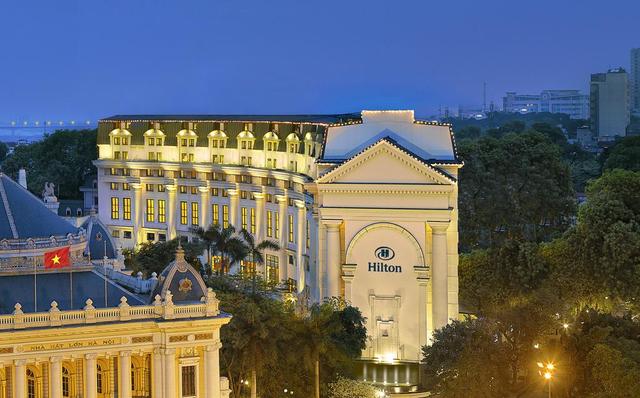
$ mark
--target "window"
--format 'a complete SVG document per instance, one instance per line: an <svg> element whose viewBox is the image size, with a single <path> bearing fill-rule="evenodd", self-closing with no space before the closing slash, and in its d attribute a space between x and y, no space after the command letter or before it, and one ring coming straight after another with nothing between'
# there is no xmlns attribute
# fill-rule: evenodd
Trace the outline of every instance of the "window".
<svg viewBox="0 0 640 398"><path fill-rule="evenodd" d="M67 207L65 211L65 215L69 217L70 217L72 212L71 213L71 209Z"/></svg>
<svg viewBox="0 0 640 398"><path fill-rule="evenodd" d="M118 230L113 230L111 234L113 238L119 238L120 236L120 231Z"/></svg>
<svg viewBox="0 0 640 398"><path fill-rule="evenodd" d="M155 233L151 232L152 233L147 233L147 241L152 242L155 240Z"/></svg>
<svg viewBox="0 0 640 398"><path fill-rule="evenodd" d="M127 151L123 151L122 154L122 160L127 160L128 158L128 153Z"/></svg>
<svg viewBox="0 0 640 398"><path fill-rule="evenodd" d="M267 254L265 257L265 262L267 275L267 281L273 283L279 282L279 258L275 255Z"/></svg>
<svg viewBox="0 0 640 398"><path fill-rule="evenodd" d="M219 188L212 188L211 191L211 195L214 196L219 196Z"/></svg>
<svg viewBox="0 0 640 398"><path fill-rule="evenodd" d="M156 155L156 159L157 161L161 161L162 159L162 154L161 152L157 152Z"/></svg>
<svg viewBox="0 0 640 398"><path fill-rule="evenodd" d="M228 197L228 193L227 189L224 189L223 187L222 192L222 197Z"/></svg>
<svg viewBox="0 0 640 398"><path fill-rule="evenodd" d="M162 242L166 242L166 234L161 233L159 234L158 235L158 241Z"/></svg>
<svg viewBox="0 0 640 398"><path fill-rule="evenodd" d="M180 185L179 188L179 192L182 194L186 194L187 192L187 187L183 185Z"/></svg>
<svg viewBox="0 0 640 398"><path fill-rule="evenodd" d="M161 223L165 223L166 221L166 204L165 200L158 200L158 222Z"/></svg>
<svg viewBox="0 0 640 398"><path fill-rule="evenodd" d="M255 208L250 208L250 231L252 234L256 234L256 219Z"/></svg>
<svg viewBox="0 0 640 398"><path fill-rule="evenodd" d="M157 187L157 191L160 192L164 192L166 191L166 187L164 185L160 184L158 184Z"/></svg>
<svg viewBox="0 0 640 398"><path fill-rule="evenodd" d="M199 224L198 203L199 202L192 202L191 205L191 224L195 226Z"/></svg>
<svg viewBox="0 0 640 398"><path fill-rule="evenodd" d="M218 225L219 223L219 205L217 204L213 204L212 207L212 224L214 225Z"/></svg>
<svg viewBox="0 0 640 398"><path fill-rule="evenodd" d="M279 214L278 212L274 212L275 216L275 232L274 237L277 239L281 238L280 237L280 231L279 218Z"/></svg>
<svg viewBox="0 0 640 398"><path fill-rule="evenodd" d="M190 366L183 366L181 369L181 383L182 397L196 397L196 368L194 364Z"/></svg>
<svg viewBox="0 0 640 398"><path fill-rule="evenodd" d="M114 182L113 182L111 183L110 184L110 189L113 190L118 190L118 183Z"/></svg>
<svg viewBox="0 0 640 398"><path fill-rule="evenodd" d="M310 224L308 218L306 221L306 248L309 249L310 247Z"/></svg>
<svg viewBox="0 0 640 398"><path fill-rule="evenodd" d="M119 217L119 199L115 197L112 197L111 200L111 218L114 219L118 219Z"/></svg>
<svg viewBox="0 0 640 398"><path fill-rule="evenodd" d="M70 397L70 375L68 370L65 366L62 369L62 397L66 398Z"/></svg>
<svg viewBox="0 0 640 398"><path fill-rule="evenodd" d="M227 228L229 225L229 206L227 205L223 205L223 228Z"/></svg>
<svg viewBox="0 0 640 398"><path fill-rule="evenodd" d="M146 202L146 218L147 222L154 222L155 220L155 208L154 204L155 204L153 199L147 199Z"/></svg>
<svg viewBox="0 0 640 398"><path fill-rule="evenodd" d="M187 216L188 211L187 202L185 201L181 201L180 204L180 223L183 225L187 225L188 219L188 214Z"/></svg>
<svg viewBox="0 0 640 398"><path fill-rule="evenodd" d="M153 192L154 190L154 184L146 184L146 191L149 192Z"/></svg>
<svg viewBox="0 0 640 398"><path fill-rule="evenodd" d="M27 369L26 373L27 381L27 398L36 398L36 380L35 375L31 369Z"/></svg>
<svg viewBox="0 0 640 398"><path fill-rule="evenodd" d="M155 159L155 153L153 152L149 152L148 155L148 160L150 161L154 161Z"/></svg>
<svg viewBox="0 0 640 398"><path fill-rule="evenodd" d="M126 220L131 220L131 199L129 198L123 198L123 219Z"/></svg>
<svg viewBox="0 0 640 398"><path fill-rule="evenodd" d="M123 183L122 185L122 189L128 191L131 189L129 183Z"/></svg>
<svg viewBox="0 0 640 398"><path fill-rule="evenodd" d="M155 144L155 139L153 138L147 138L147 145L152 146L156 145Z"/></svg>
<svg viewBox="0 0 640 398"><path fill-rule="evenodd" d="M121 158L121 152L117 151L115 151L114 154L114 159L116 160L120 160Z"/></svg>
<svg viewBox="0 0 640 398"><path fill-rule="evenodd" d="M98 363L96 370L96 381L97 393L102 395L103 391L103 377L102 368Z"/></svg>
<svg viewBox="0 0 640 398"><path fill-rule="evenodd" d="M132 237L132 232L130 231L123 231L123 238L126 239L131 239Z"/></svg>
<svg viewBox="0 0 640 398"><path fill-rule="evenodd" d="M120 138L118 137L114 137L113 140L113 144L116 145L120 145Z"/></svg>
<svg viewBox="0 0 640 398"><path fill-rule="evenodd" d="M247 209L246 207L242 207L241 210L241 223L242 229L247 229Z"/></svg>
<svg viewBox="0 0 640 398"><path fill-rule="evenodd" d="M198 188L194 186L195 187L191 187L191 194L197 194L198 192Z"/></svg>
<svg viewBox="0 0 640 398"><path fill-rule="evenodd" d="M272 231L273 225L273 214L271 211L267 211L267 222L266 231L267 237L272 237L273 235L273 229Z"/></svg>
<svg viewBox="0 0 640 398"><path fill-rule="evenodd" d="M295 242L294 241L294 219L293 215L288 215L288 241L291 243Z"/></svg>
<svg viewBox="0 0 640 398"><path fill-rule="evenodd" d="M240 198L243 199L247 199L248 195L247 196L247 191L240 191Z"/></svg>

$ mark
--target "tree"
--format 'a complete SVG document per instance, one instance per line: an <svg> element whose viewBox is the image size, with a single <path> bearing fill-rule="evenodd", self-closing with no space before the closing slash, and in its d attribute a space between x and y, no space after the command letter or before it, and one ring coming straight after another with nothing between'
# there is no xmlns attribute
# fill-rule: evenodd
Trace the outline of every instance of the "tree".
<svg viewBox="0 0 640 398"><path fill-rule="evenodd" d="M245 229L244 228L240 231L240 235L244 241L247 249L247 254L245 258L251 262L251 275L255 284L256 274L256 269L257 265L264 265L264 256L263 254L264 250L271 250L276 251L281 249L278 243L272 240L264 240L256 244L254 236ZM264 273L265 277L266 273Z"/></svg>
<svg viewBox="0 0 640 398"><path fill-rule="evenodd" d="M541 241L557 236L569 226L575 207L569 169L563 162L558 147L540 133L523 133L519 134L508 134L499 139L487 137L474 141L462 141L459 146L459 155L466 162L460 173L460 245L463 250L502 244L506 239Z"/></svg>
<svg viewBox="0 0 640 398"><path fill-rule="evenodd" d="M4 142L0 142L0 162L3 162L6 158L9 150L8 145Z"/></svg>
<svg viewBox="0 0 640 398"><path fill-rule="evenodd" d="M249 250L244 241L236 235L236 229L231 225L225 228L224 228L216 224L211 227L211 235L214 243L213 244L214 253L220 256L220 273L225 274L229 272L231 265L243 259L247 256Z"/></svg>
<svg viewBox="0 0 640 398"><path fill-rule="evenodd" d="M379 397L379 390L369 383L341 377L328 385L329 398L375 398Z"/></svg>
<svg viewBox="0 0 640 398"><path fill-rule="evenodd" d="M175 253L178 246L178 238L165 242L144 242L137 250L129 252L125 262L128 268L132 269L134 273L141 272L148 277L154 272L159 275L175 258ZM201 264L198 256L202 253L203 247L199 244L184 241L181 245L185 251L185 260L197 270L201 270Z"/></svg>
<svg viewBox="0 0 640 398"><path fill-rule="evenodd" d="M15 148L14 152L3 161L1 166L4 173L16 179L20 168L24 168L27 173L28 189L39 197L45 182L52 182L56 184L57 190L56 194L61 198L81 198L79 187L83 184L85 176L97 172L92 163L97 157L96 130L60 130L45 136L41 141L26 145L20 145Z"/></svg>
<svg viewBox="0 0 640 398"><path fill-rule="evenodd" d="M215 242L217 235L216 227L213 225L206 229L199 226L191 228L191 232L203 243L207 254L207 259L205 263L207 275L211 273L211 266L210 262L211 260L211 256L212 246Z"/></svg>
<svg viewBox="0 0 640 398"><path fill-rule="evenodd" d="M605 170L624 169L637 172L640 171L640 136L629 136L619 140L610 148L605 152L603 157Z"/></svg>

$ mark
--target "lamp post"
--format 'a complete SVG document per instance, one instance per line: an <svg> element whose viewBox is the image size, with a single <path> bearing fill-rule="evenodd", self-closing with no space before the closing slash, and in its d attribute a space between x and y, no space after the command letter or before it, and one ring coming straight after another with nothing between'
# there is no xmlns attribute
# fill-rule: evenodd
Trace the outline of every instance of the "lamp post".
<svg viewBox="0 0 640 398"><path fill-rule="evenodd" d="M539 368L539 373L548 383L548 397L551 398L552 395L551 390L551 385L553 374L553 373L556 369L555 365L551 362L544 364L542 362L538 362L537 364L540 369Z"/></svg>

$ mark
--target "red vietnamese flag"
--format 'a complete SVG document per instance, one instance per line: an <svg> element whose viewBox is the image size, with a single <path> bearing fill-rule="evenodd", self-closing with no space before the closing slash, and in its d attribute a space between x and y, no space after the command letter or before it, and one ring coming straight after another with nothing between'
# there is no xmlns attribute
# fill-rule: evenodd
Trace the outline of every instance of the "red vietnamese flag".
<svg viewBox="0 0 640 398"><path fill-rule="evenodd" d="M44 253L44 265L45 269L54 269L67 267L71 265L70 260L70 247L65 247L59 249Z"/></svg>

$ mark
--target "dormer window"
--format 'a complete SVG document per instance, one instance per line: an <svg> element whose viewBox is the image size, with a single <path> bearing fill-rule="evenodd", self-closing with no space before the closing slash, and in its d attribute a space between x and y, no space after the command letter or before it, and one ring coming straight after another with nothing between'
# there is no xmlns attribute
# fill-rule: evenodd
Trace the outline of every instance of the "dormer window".
<svg viewBox="0 0 640 398"><path fill-rule="evenodd" d="M298 153L300 141L298 137L295 133L292 133L288 135L286 140L287 144L287 152L290 153Z"/></svg>
<svg viewBox="0 0 640 398"><path fill-rule="evenodd" d="M195 162L195 150L197 143L197 135L194 131L196 127L195 123L189 122L184 125L185 129L178 131L177 137L179 152L180 162Z"/></svg>
<svg viewBox="0 0 640 398"><path fill-rule="evenodd" d="M304 138L305 150L305 155L310 156L312 156L314 141L311 133L309 132L307 133L306 133Z"/></svg>
<svg viewBox="0 0 640 398"><path fill-rule="evenodd" d="M224 131L224 123L219 123L218 128L212 131L208 134L209 144L210 149L223 149L227 147L227 141L228 137Z"/></svg>
<svg viewBox="0 0 640 398"><path fill-rule="evenodd" d="M144 133L145 141L145 145L148 152L148 160L152 161L156 160L160 161L162 157L161 147L164 145L165 134L160 130L160 123L154 122L151 126L151 128Z"/></svg>
<svg viewBox="0 0 640 398"><path fill-rule="evenodd" d="M252 150L254 146L255 137L251 130L253 127L252 123L245 123L243 131L239 133L238 138L238 149L248 150Z"/></svg>
<svg viewBox="0 0 640 398"><path fill-rule="evenodd" d="M129 147L131 139L131 133L127 130L128 126L128 122L118 122L113 130L109 134L111 143L112 151L112 158L118 160L126 160L128 157Z"/></svg>

